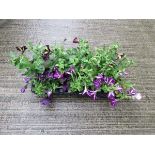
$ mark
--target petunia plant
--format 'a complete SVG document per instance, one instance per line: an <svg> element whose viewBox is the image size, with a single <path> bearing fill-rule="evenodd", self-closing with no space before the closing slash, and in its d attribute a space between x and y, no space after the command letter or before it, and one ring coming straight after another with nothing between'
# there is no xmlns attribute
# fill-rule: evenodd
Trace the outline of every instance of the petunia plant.
<svg viewBox="0 0 155 155"><path fill-rule="evenodd" d="M41 103L44 105L48 105L52 100L52 95L55 93L77 93L83 95L89 96L94 100L99 96L103 94L107 96L109 102L112 107L116 106L119 100L132 98L137 99L141 99L141 94L137 92L132 83L125 78L128 74L126 70L133 64L133 61L127 57L124 53L118 53L119 44L113 44L109 46L105 46L96 48L92 48L87 41L82 39L74 38L73 43L76 46L69 48L65 48L59 45L44 45L40 44L34 45L29 42L27 46L19 47L15 47L19 52L11 52L11 63L21 70L25 85L21 89L21 93L24 93L29 84L31 86L31 90L40 97L42 97Z"/></svg>

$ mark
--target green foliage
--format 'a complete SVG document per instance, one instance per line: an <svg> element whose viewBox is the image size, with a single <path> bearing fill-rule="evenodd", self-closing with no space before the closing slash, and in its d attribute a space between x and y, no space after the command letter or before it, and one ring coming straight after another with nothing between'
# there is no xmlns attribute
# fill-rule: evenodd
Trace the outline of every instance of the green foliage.
<svg viewBox="0 0 155 155"><path fill-rule="evenodd" d="M41 96L45 96L46 85L45 84L40 82L36 80L35 79L33 84L36 86L31 88L33 89L33 90L37 95L43 97Z"/></svg>
<svg viewBox="0 0 155 155"><path fill-rule="evenodd" d="M71 75L69 83L69 92L80 92L84 89L84 85L92 90L95 90L94 86L93 81L98 74L103 74L108 77L113 77L117 83L113 87L105 84L97 91L101 91L107 93L111 91L116 91L116 86L119 85L125 89L123 90L129 89L133 85L125 79L120 77L120 73L125 71L129 66L133 64L132 60L131 60L124 55L121 59L118 56L118 52L119 44L113 44L109 46L105 46L98 48L93 49L89 45L87 41L81 39L77 47L75 48L70 48L66 49L63 47L57 45L49 47L53 50L49 54L49 58L46 62L43 58L43 55L46 48L47 47L40 44L34 45L28 42L27 49L24 54L13 52L11 54L11 63L21 70L25 76L31 77L31 82L33 85L32 90L39 96L46 96L46 90L50 90L54 91L62 86L62 79L47 79L44 81L38 81L38 75L43 73L47 70L52 71L55 66L57 66L59 70L62 74L68 70L73 65L75 69L75 73ZM117 95L117 97L122 99L127 97L125 90L124 92Z"/></svg>

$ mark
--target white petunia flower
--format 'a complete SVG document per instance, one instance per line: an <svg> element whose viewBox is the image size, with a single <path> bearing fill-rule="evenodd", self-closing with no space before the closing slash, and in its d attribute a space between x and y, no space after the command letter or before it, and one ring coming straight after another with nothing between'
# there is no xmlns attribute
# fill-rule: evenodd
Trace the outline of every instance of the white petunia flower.
<svg viewBox="0 0 155 155"><path fill-rule="evenodd" d="M137 93L131 97L134 99L141 100L142 99L142 95L139 93Z"/></svg>

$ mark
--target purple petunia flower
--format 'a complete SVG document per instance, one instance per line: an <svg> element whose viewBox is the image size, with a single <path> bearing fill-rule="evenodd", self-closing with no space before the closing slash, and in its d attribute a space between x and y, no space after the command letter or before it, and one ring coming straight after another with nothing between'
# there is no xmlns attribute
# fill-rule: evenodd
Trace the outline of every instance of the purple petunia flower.
<svg viewBox="0 0 155 155"><path fill-rule="evenodd" d="M114 107L117 105L117 100L116 99L112 99L111 101L110 99L111 106Z"/></svg>
<svg viewBox="0 0 155 155"><path fill-rule="evenodd" d="M88 90L87 93L87 95L91 97L95 100L96 98L97 90L95 91Z"/></svg>
<svg viewBox="0 0 155 155"><path fill-rule="evenodd" d="M79 40L76 36L73 40L73 43L79 43Z"/></svg>
<svg viewBox="0 0 155 155"><path fill-rule="evenodd" d="M48 98L44 98L41 100L41 104L44 105L50 105L48 104L52 101Z"/></svg>
<svg viewBox="0 0 155 155"><path fill-rule="evenodd" d="M115 107L117 103L117 100L116 100L114 92L109 92L108 94L108 98L110 102L112 107Z"/></svg>
<svg viewBox="0 0 155 155"><path fill-rule="evenodd" d="M129 88L131 89L127 90L128 95L132 95L131 96L136 94L137 92L138 91L134 88Z"/></svg>
<svg viewBox="0 0 155 155"><path fill-rule="evenodd" d="M118 85L116 88L116 90L120 93L122 93L123 89L122 87Z"/></svg>
<svg viewBox="0 0 155 155"><path fill-rule="evenodd" d="M44 81L49 78L57 79L61 77L61 74L57 67L54 67L52 72L49 71L49 69L44 72L43 74L39 74L38 78L39 76L39 80Z"/></svg>
<svg viewBox="0 0 155 155"><path fill-rule="evenodd" d="M100 75L96 76L96 78L93 82L96 89L101 88L99 87L103 84L104 78L102 74L98 74Z"/></svg>
<svg viewBox="0 0 155 155"><path fill-rule="evenodd" d="M132 96L133 99L141 100L142 96L140 93L139 94L135 88L129 88L131 89L127 90L128 95Z"/></svg>
<svg viewBox="0 0 155 155"><path fill-rule="evenodd" d="M104 82L107 83L108 83L109 79L108 77L104 77Z"/></svg>
<svg viewBox="0 0 155 155"><path fill-rule="evenodd" d="M52 91L48 90L50 91L45 92L47 93L47 97L46 97L41 100L41 104L44 105L49 105L50 101L51 103L52 97Z"/></svg>
<svg viewBox="0 0 155 155"><path fill-rule="evenodd" d="M85 95L85 94L89 96L90 97L91 97L95 100L96 99L97 91L96 89L96 91L88 90L86 86L86 84L84 90L82 93L79 94Z"/></svg>
<svg viewBox="0 0 155 155"><path fill-rule="evenodd" d="M24 93L26 89L25 87L22 87L20 90L21 93Z"/></svg>
<svg viewBox="0 0 155 155"><path fill-rule="evenodd" d="M19 92L24 93L27 88L27 85L29 84L27 84L19 90L21 91Z"/></svg>
<svg viewBox="0 0 155 155"><path fill-rule="evenodd" d="M54 67L53 74L53 79L59 79L61 76L61 74L57 67Z"/></svg>
<svg viewBox="0 0 155 155"><path fill-rule="evenodd" d="M114 92L109 92L108 95L108 99L114 99L115 97L115 96Z"/></svg>
<svg viewBox="0 0 155 155"><path fill-rule="evenodd" d="M115 82L115 80L111 77L110 76L108 84L111 85L113 85Z"/></svg>
<svg viewBox="0 0 155 155"><path fill-rule="evenodd" d="M104 82L109 85L111 86L112 85L116 82L115 81L112 77L104 77Z"/></svg>
<svg viewBox="0 0 155 155"><path fill-rule="evenodd" d="M96 89L100 88L102 84L102 80L100 79L95 79L93 82Z"/></svg>
<svg viewBox="0 0 155 155"><path fill-rule="evenodd" d="M26 83L29 83L30 79L29 77L26 77L22 80Z"/></svg>

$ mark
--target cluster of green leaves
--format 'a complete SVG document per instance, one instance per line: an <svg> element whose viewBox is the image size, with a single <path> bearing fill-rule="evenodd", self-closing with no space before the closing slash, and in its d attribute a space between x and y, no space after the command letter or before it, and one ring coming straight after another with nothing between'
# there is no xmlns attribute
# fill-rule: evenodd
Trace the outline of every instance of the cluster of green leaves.
<svg viewBox="0 0 155 155"><path fill-rule="evenodd" d="M29 43L28 46L28 52L27 52L24 54L19 53L15 52L11 52L11 63L13 64L24 73L25 76L31 77L35 75L37 73L43 73L45 69L45 64L42 58L42 53L45 48L44 46L39 44L40 45L32 45L32 43Z"/></svg>
<svg viewBox="0 0 155 155"><path fill-rule="evenodd" d="M54 46L49 46L52 50L47 61L43 61L43 56L46 46L40 44L34 45L32 43L28 43L28 48L24 54L13 52L11 54L11 61L16 67L22 71L24 75L31 78L31 82L33 85L33 90L37 95L41 96L45 96L45 91L50 89L54 92L56 89L61 87L61 79L55 79L57 80L49 79L45 81L38 81L38 74L42 74L48 69L52 71L55 66L57 66L60 72L63 73L68 70L73 65L75 69L75 73L71 75L69 83L69 92L80 92L86 87L92 90L96 89L94 87L93 81L98 74L102 74L108 77L113 77L117 83L113 86L109 86L104 83L101 88L97 91L102 91L106 93L112 91L116 91L116 88L118 85L124 88L124 93L118 94L116 93L118 98L127 98L126 91L128 88L132 87L132 83L124 78L120 77L120 73L125 71L133 62L128 58L125 55L121 58L119 58L118 53L119 44L113 44L109 46L105 46L101 47L95 49L90 47L87 41L81 39L77 47L73 48L69 48L65 49L64 47L56 45Z"/></svg>

